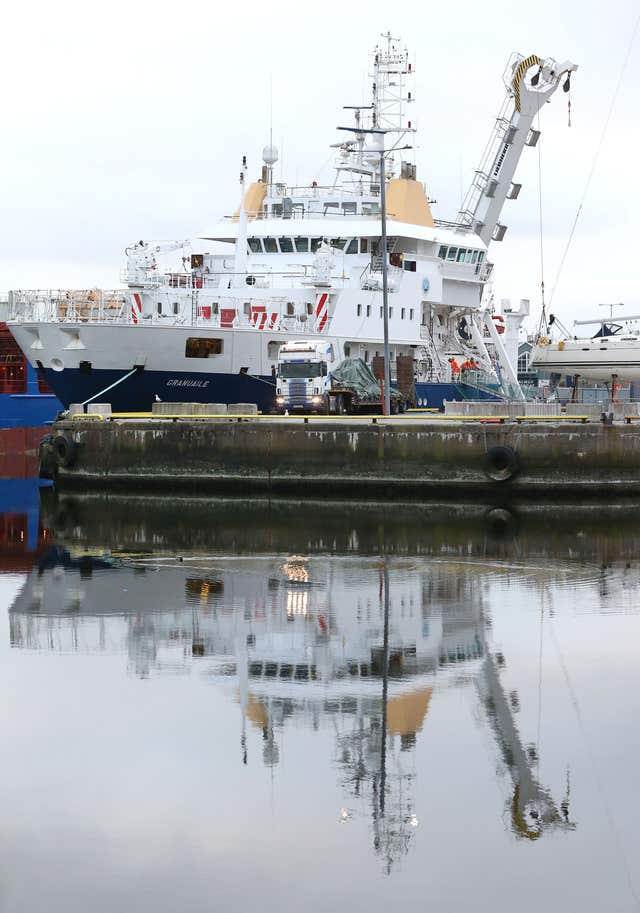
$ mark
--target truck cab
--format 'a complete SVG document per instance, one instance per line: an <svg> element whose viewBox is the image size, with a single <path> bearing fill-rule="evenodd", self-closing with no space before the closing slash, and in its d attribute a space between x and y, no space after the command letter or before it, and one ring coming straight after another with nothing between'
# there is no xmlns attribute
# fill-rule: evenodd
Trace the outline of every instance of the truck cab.
<svg viewBox="0 0 640 913"><path fill-rule="evenodd" d="M331 388L331 370L336 364L333 345L325 342L299 341L286 342L279 350L276 378L276 411L329 412L329 392Z"/></svg>

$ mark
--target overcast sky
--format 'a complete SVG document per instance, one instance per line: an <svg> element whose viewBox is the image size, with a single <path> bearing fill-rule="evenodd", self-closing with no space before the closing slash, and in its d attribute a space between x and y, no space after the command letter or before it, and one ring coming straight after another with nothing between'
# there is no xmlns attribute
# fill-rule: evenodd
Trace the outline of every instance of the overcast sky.
<svg viewBox="0 0 640 913"><path fill-rule="evenodd" d="M237 206L239 159L246 153L252 177L257 177L269 131L269 84L273 84L274 133L284 178L293 183L329 178L334 127L346 120L340 106L359 102L368 95L367 55L383 30L404 37L416 66L414 121L420 130L415 161L440 218L455 218L462 186L466 191L503 98L502 72L512 50L575 61L580 67L572 82L572 128L567 127L567 96L559 91L543 111L541 142L545 273L548 296L582 194L640 8L638 0L515 3L505 0L427 4L410 0L395 6L373 0L363 5L327 0L323 3L229 4L183 0L182 4L115 0L99 5L62 0L57 3L12 4L3 10L3 46L0 62L4 104L3 139L0 150L0 288L118 286L124 246L133 239L192 238ZM552 309L567 321L599 311L598 302L624 301L629 313L640 313L634 214L640 206L637 163L640 134L640 42L637 38ZM537 151L526 148L517 176L524 186L519 199L504 205L508 233L502 245L493 244L496 297L531 298L534 312L539 310L540 288Z"/></svg>

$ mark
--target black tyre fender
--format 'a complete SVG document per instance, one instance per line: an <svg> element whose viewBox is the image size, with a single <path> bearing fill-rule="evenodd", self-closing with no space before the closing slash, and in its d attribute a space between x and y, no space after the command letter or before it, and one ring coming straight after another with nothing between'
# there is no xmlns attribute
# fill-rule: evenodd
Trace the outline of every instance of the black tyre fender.
<svg viewBox="0 0 640 913"><path fill-rule="evenodd" d="M517 536L519 528L519 523L517 515L510 509L502 507L494 507L487 511L484 518L485 524L485 530L490 541L497 542L512 542Z"/></svg>
<svg viewBox="0 0 640 913"><path fill-rule="evenodd" d="M484 471L487 476L494 481L499 482L509 481L515 477L520 471L520 461L517 452L511 447L507 445L497 445L488 449L484 458Z"/></svg>
<svg viewBox="0 0 640 913"><path fill-rule="evenodd" d="M63 434L57 434L53 440L51 445L53 450L54 457L58 465L66 468L71 466L75 463L77 456L77 447L73 440L69 435Z"/></svg>

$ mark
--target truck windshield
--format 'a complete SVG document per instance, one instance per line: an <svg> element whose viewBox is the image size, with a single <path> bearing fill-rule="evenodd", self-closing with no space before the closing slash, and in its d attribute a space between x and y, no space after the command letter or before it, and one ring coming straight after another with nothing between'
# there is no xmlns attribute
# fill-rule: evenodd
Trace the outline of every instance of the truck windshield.
<svg viewBox="0 0 640 913"><path fill-rule="evenodd" d="M295 362L293 363L283 363L279 365L279 376L286 378L311 378L326 375L326 364L321 362Z"/></svg>

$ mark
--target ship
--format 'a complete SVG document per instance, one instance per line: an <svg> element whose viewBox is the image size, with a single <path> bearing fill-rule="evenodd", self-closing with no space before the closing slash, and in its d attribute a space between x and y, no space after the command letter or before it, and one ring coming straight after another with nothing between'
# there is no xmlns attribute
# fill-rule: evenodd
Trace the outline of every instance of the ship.
<svg viewBox="0 0 640 913"><path fill-rule="evenodd" d="M567 92L575 65L531 55L512 54L503 76L507 94L462 207L453 221L434 219L428 194L405 150L416 148L414 67L402 42L387 33L374 49L370 63L371 103L347 106L352 125L340 128L340 141L334 144L335 176L331 184L288 185L274 174L279 152L270 140L264 148L258 179L249 183L246 157L242 157L238 210L200 233L197 253L190 241L140 241L127 246L122 288L109 290L13 290L10 294L11 331L28 360L63 403L110 402L114 411L148 411L154 402L255 403L265 412L274 406L278 352L283 342L299 339L327 342L340 358L360 358L372 367L382 359L385 316L388 320L391 379L397 382L396 359L410 357L414 372L408 399L419 407L441 407L445 399L482 398L524 398L516 373L518 336L529 302L495 312L487 290L494 268L488 257L490 243L503 241L507 228L499 219L506 200L516 200L522 187L512 179L524 148L536 146L541 132L533 126L537 113L560 86Z"/></svg>
<svg viewBox="0 0 640 913"><path fill-rule="evenodd" d="M28 442L19 435L23 429L40 429L54 420L62 405L44 378L44 372L30 363L16 342L5 322L0 321L0 431L11 429L21 429L16 433L3 433L0 437L0 447L3 453L7 452L18 453L29 450Z"/></svg>

